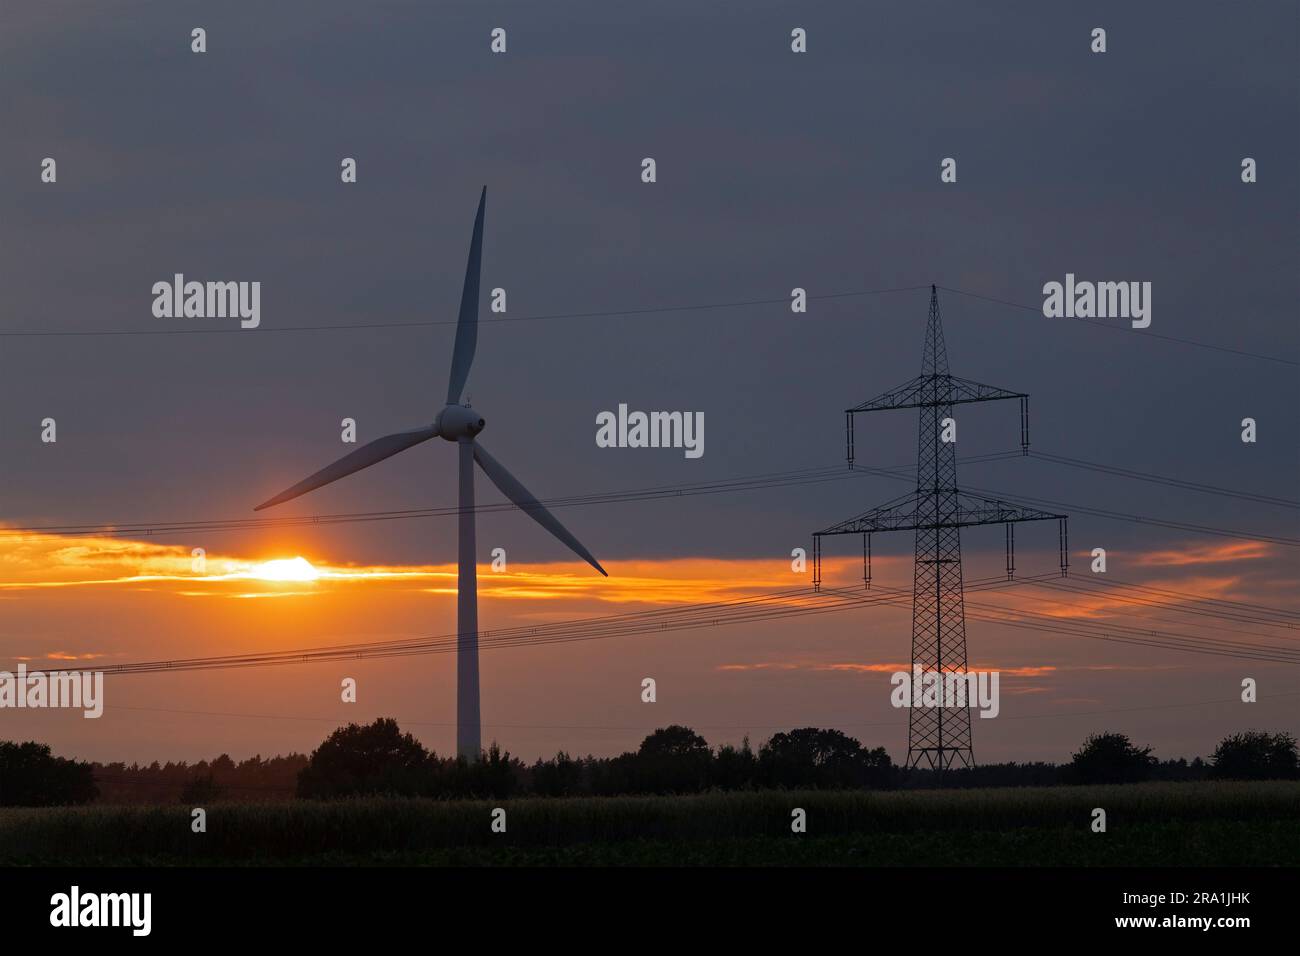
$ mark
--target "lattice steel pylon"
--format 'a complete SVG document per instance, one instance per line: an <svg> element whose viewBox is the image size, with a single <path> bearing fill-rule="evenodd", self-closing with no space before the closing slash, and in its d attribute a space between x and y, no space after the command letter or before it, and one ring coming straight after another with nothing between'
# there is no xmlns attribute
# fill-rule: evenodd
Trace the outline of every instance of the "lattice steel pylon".
<svg viewBox="0 0 1300 956"><path fill-rule="evenodd" d="M871 588L871 536L874 532L915 530L912 642L912 667L944 674L967 674L968 664L964 611L960 529L971 525L1006 524L1007 579L1014 577L1014 523L1057 519L1061 575L1068 569L1068 532L1066 516L960 492L956 484L956 440L944 440L946 430L953 435L953 407L958 405L1015 398L1020 400L1022 453L1029 453L1028 396L950 375L935 285L932 288L921 375L881 396L846 410L846 435L849 468L854 464L854 417L857 413L890 409L917 408L919 412L917 490L813 535L813 588L821 588L821 537L830 535L863 534L864 584ZM969 700L961 706L945 706L942 698L937 707L910 706L907 767L927 766L941 772L955 765L974 766Z"/></svg>

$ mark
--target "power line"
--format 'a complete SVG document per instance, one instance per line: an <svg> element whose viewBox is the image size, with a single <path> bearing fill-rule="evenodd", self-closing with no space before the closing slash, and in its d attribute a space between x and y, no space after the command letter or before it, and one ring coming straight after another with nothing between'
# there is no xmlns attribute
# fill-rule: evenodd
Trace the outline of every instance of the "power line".
<svg viewBox="0 0 1300 956"><path fill-rule="evenodd" d="M1248 533L1236 530L1195 524L1107 510L1059 500L1032 497L1021 494L1011 495L996 490L964 485L966 489L982 496L996 500L1018 500L1032 504L1060 508L1104 518L1217 536L1268 542L1290 547L1300 547L1300 539L1260 533ZM911 481L914 480L893 470L874 468L855 463L854 469L898 480Z"/></svg>
<svg viewBox="0 0 1300 956"><path fill-rule="evenodd" d="M968 615L978 620L1038 633L1044 632L1088 639L1175 651L1275 663L1300 664L1300 651L1273 652L1267 649L1239 648L1227 643L1116 624L1112 622L1064 622L1049 615L1042 615L1031 612L1009 612L999 608L968 602ZM1094 634L1089 628L1105 629ZM969 611L969 607L978 608L975 612Z"/></svg>
<svg viewBox="0 0 1300 956"><path fill-rule="evenodd" d="M1194 627L1212 631L1217 634L1230 634L1273 641L1283 639L1280 634L1225 627L1220 620L1238 621L1235 617L1224 617L1211 611L1182 608L1170 603L1107 595L1104 600L1116 602L1127 609L1149 609L1180 614L1193 620L1175 619L1159 616L1148 611L1141 613L1139 620L1174 624L1184 627ZM1039 581L1034 586L1069 594L1074 597L1096 596L1096 592L1059 582ZM1059 606L1064 603L1061 599L1040 595L1025 595L1030 599ZM1294 630L1294 625L1252 620L1247 622L1259 626L1281 628Z"/></svg>
<svg viewBox="0 0 1300 956"><path fill-rule="evenodd" d="M70 536L102 535L117 536L174 532L244 530L273 527L365 522L418 517L442 517L460 514L460 507L442 507L270 518L196 519L185 521L106 523L91 525L42 525L0 529L0 535L46 533ZM808 470L770 473L716 481L652 487L621 492L609 492L544 499L542 503L548 508L713 494L756 488L777 487L851 478L842 464ZM475 504L474 513L485 513L514 510L516 506L509 502ZM1020 452L1003 452L1005 458ZM895 466L901 470L909 466Z"/></svg>
<svg viewBox="0 0 1300 956"><path fill-rule="evenodd" d="M267 518L200 519L144 522L107 522L94 524L0 527L0 537L28 534L54 534L70 537L102 536L113 537L191 533L212 533L269 528L346 524L459 515L459 507L442 507ZM851 472L840 464L799 471L768 473L707 482L652 487L621 492L608 492L544 499L541 504L554 508L716 494L846 480L864 474L912 482L913 464L869 467L858 462ZM1039 501L1110 519L1248 540L1261 540L1293 547L1300 546L1300 540L1093 509L1078 504ZM1126 469L1112 469L1123 477L1167 483L1207 493L1226 494L1292 507L1300 507L1300 502L1243 492L1230 492L1224 489ZM1023 457L1021 450L1010 450L958 459L960 464L981 463ZM1062 464L1106 470L1112 466L1032 452L1032 456ZM485 513L513 510L516 506L508 502L477 504L473 511ZM995 498L1009 498L1001 492L971 489Z"/></svg>
<svg viewBox="0 0 1300 956"><path fill-rule="evenodd" d="M1138 643L1167 649L1184 650L1228 656L1243 656L1280 663L1300 663L1300 648L1207 638L1175 632L1161 631L1110 621L1070 620L1026 610L1013 610L974 601L965 601L968 614L978 619L996 623L1027 622L1020 625L1030 629L1043 629L1056 633L1100 639L1107 639L1090 632L1090 628L1106 629L1106 634L1127 643ZM1014 583L1037 584L1056 576L1044 574L1018 580ZM910 590L888 589L902 596L910 596ZM986 589L967 585L966 590ZM840 589L830 588L832 592L847 593Z"/></svg>
<svg viewBox="0 0 1300 956"><path fill-rule="evenodd" d="M720 310L790 303L790 298L785 296L669 306L495 317L480 321L480 326L509 323L598 318L613 318ZM226 327L222 328L118 329L66 330L54 329L26 329L0 330L0 338L44 338L203 335L247 333L254 330ZM262 334L415 328L455 325L457 320L428 320L411 322L352 323L288 326L259 326L255 331ZM1299 362L1272 355L1143 330L1144 337L1297 367ZM807 295L809 301L820 301L917 291L929 288L925 285ZM1041 315L1041 307L1029 305L948 286L937 286L953 293ZM1090 327L1126 333L1124 328L1079 317L1068 317ZM820 318L813 314L801 318Z"/></svg>
<svg viewBox="0 0 1300 956"><path fill-rule="evenodd" d="M1280 663L1300 663L1300 649L1275 645L1259 645L1246 642L1218 640L1173 632L1153 630L1119 623L1081 620L1066 620L1029 611L1013 611L968 600L965 605L978 609L970 616L997 624L1026 620L1030 622L1019 626L1062 634L1172 649L1264 660ZM1057 576L1049 573L1009 581L1000 577L982 579L965 585L967 591L989 589L1025 583L1035 584ZM908 589L878 587L875 589L890 594L895 599L869 600L857 603L888 604L908 604L912 595ZM824 589L852 600L852 595L862 593L841 588ZM1107 637L1088 632L1089 627L1108 628Z"/></svg>
<svg viewBox="0 0 1300 956"><path fill-rule="evenodd" d="M480 631L480 647L533 645L601 637L653 633L847 609L864 603L855 594L849 599L820 596L803 586L729 600L654 609L550 623ZM231 668L406 655L410 653L433 653L456 650L458 636L453 633L435 636L319 646L283 651L264 651L245 654L106 665L90 669L107 674L125 674ZM971 588L1008 585L1001 576L972 583ZM45 667L46 673L85 672L84 667ZM887 603L893 595L882 592L865 603ZM801 601L791 606L784 602Z"/></svg>
<svg viewBox="0 0 1300 956"><path fill-rule="evenodd" d="M541 645L663 633L853 609L865 606L908 604L911 600L911 590L878 587L873 594L828 587L819 594L800 587L736 600L480 632L480 647L491 648ZM1064 620L1031 612L1011 612L1002 608L970 601L971 616L994 623L1066 635L1181 651L1281 663L1300 663L1300 649L1280 648L1145 629L1123 624ZM92 670L114 675L242 668L346 660L402 657L456 651L457 634L371 642L292 650L103 666ZM967 591L1003 588L1053 577L1052 573L1009 581L1000 576L967 583ZM87 668L54 667L45 672L85 672ZM801 596L802 602L792 606L786 603Z"/></svg>
<svg viewBox="0 0 1300 956"><path fill-rule="evenodd" d="M1263 626L1292 629L1297 628L1297 622L1290 620L1277 620L1264 615L1253 615L1224 610L1214 611L1191 607L1181 607L1167 600L1156 597L1150 600L1144 600L1142 595L1126 595L1106 594L1105 600L1134 605L1165 609L1181 614L1200 617L1212 617L1218 619ZM1056 582L1048 581L1042 582L1040 586L1079 595L1096 595L1100 592L1095 588L1065 579ZM1272 637L1254 632L1236 632L1220 628L1230 633L1253 634L1257 636Z"/></svg>
<svg viewBox="0 0 1300 956"><path fill-rule="evenodd" d="M1018 495L1019 499L1030 503L1052 507L1066 507L1076 512L1109 519L1216 536L1271 543L1293 548L1300 547L1300 539L1267 534L1261 532L1249 533L1237 530L1150 517L1145 515L1125 513L1054 500ZM1003 493L993 490L967 486L972 491L990 498L1007 498Z"/></svg>
<svg viewBox="0 0 1300 956"><path fill-rule="evenodd" d="M1089 579L1093 584L1110 587L1131 588L1224 608L1256 611L1288 621L1300 621L1300 611L1209 597L1175 589L1158 587L1153 585L1141 585L1116 578L1108 572L1104 578L1097 576Z"/></svg>
<svg viewBox="0 0 1300 956"><path fill-rule="evenodd" d="M1111 466L1070 457L1046 453L1032 449L1028 451L1029 457L1064 465L1179 488L1289 508L1300 509L1300 501L1237 490L1130 469Z"/></svg>

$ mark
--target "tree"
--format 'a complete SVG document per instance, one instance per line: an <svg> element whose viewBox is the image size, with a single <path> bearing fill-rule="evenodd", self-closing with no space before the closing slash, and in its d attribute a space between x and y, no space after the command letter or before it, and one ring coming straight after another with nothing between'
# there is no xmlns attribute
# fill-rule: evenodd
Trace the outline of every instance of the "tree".
<svg viewBox="0 0 1300 956"><path fill-rule="evenodd" d="M1273 734L1257 731L1247 731L1226 737L1220 742L1211 758L1211 777L1215 779L1239 779L1248 780L1271 779L1292 779L1298 776L1297 738L1285 732Z"/></svg>
<svg viewBox="0 0 1300 956"><path fill-rule="evenodd" d="M409 733L403 734L394 719L380 718L370 725L350 724L333 732L311 755L308 764L298 775L298 793L299 797L320 798L373 794L415 795L428 792L431 787L434 770L433 756Z"/></svg>
<svg viewBox="0 0 1300 956"><path fill-rule="evenodd" d="M1151 755L1151 747L1140 749L1133 745L1126 735L1115 733L1105 733L1088 736L1079 752L1072 755L1072 761L1069 767L1069 778L1072 782L1084 784L1109 783L1129 783L1147 779L1156 760Z"/></svg>
<svg viewBox="0 0 1300 956"><path fill-rule="evenodd" d="M51 806L87 803L99 796L91 764L52 756L50 746L31 742L19 743L0 741L0 806Z"/></svg>
<svg viewBox="0 0 1300 956"><path fill-rule="evenodd" d="M766 785L779 787L850 788L886 784L892 763L884 748L866 751L858 741L835 729L802 728L774 735L759 751L760 775Z"/></svg>
<svg viewBox="0 0 1300 956"><path fill-rule="evenodd" d="M507 798L516 793L519 788L523 766L521 762L511 757L509 753L501 751L497 743L493 742L477 761L470 761L462 756L442 762L433 757L431 761L438 769L431 790L439 796Z"/></svg>
<svg viewBox="0 0 1300 956"><path fill-rule="evenodd" d="M543 796L571 796L583 793L583 762L573 759L567 752L559 751L553 760L544 761L539 758L531 769L531 788L534 793Z"/></svg>
<svg viewBox="0 0 1300 956"><path fill-rule="evenodd" d="M632 787L636 790L661 793L681 793L702 791L708 784L712 754L706 740L689 728L678 724L656 730L644 739L634 759L626 762L632 764L633 780Z"/></svg>
<svg viewBox="0 0 1300 956"><path fill-rule="evenodd" d="M723 745L718 748L714 759L710 777L712 785L724 790L733 790L754 787L758 764L747 735L738 749L731 745Z"/></svg>
<svg viewBox="0 0 1300 956"><path fill-rule="evenodd" d="M223 753L211 762L211 769L214 775L218 773L225 775L235 770L235 764L228 754Z"/></svg>
<svg viewBox="0 0 1300 956"><path fill-rule="evenodd" d="M710 751L706 740L689 728L679 725L671 725L667 727L658 729L644 739L639 748L638 755L645 757L697 757Z"/></svg>

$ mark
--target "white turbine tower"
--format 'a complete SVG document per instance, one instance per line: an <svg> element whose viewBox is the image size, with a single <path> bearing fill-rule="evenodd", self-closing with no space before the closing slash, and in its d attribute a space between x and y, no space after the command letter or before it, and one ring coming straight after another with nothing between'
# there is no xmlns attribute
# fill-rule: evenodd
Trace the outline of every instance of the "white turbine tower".
<svg viewBox="0 0 1300 956"><path fill-rule="evenodd" d="M476 761L481 753L473 462L477 463L496 486L509 499L603 575L608 575L595 558L522 484L475 439L485 426L485 420L460 400L475 354L479 300L480 268L486 194L484 187L477 210L462 295L445 406L430 425L377 438L253 509L262 510L290 500L377 463L436 436L459 444L459 503L457 653L457 754Z"/></svg>

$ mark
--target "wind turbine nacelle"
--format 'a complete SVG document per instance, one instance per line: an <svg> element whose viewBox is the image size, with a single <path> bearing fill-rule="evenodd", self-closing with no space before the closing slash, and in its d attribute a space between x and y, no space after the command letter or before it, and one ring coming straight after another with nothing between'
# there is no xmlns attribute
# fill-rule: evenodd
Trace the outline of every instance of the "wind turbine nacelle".
<svg viewBox="0 0 1300 956"><path fill-rule="evenodd" d="M485 425L485 419L470 407L457 405L448 405L439 414L436 422L439 436L449 441L456 441L466 438L471 438L481 432Z"/></svg>

